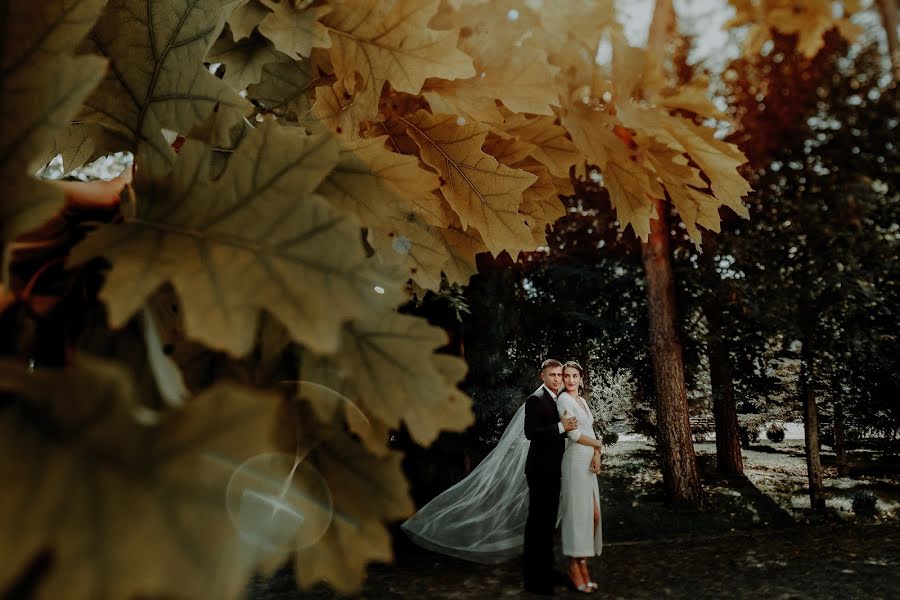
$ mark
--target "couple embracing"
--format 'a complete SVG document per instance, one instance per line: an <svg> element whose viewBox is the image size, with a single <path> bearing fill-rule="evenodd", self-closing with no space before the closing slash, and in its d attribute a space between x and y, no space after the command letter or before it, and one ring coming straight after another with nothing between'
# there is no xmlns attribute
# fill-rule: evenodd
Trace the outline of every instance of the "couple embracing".
<svg viewBox="0 0 900 600"><path fill-rule="evenodd" d="M541 385L519 408L494 449L467 477L432 500L401 526L410 538L420 546L442 553L482 563L497 563L522 554L523 582L527 591L551 596L555 585L567 583L580 592L592 592L599 586L591 580L586 558L600 555L602 543L597 475L601 465L602 447L593 430L593 418L587 402L580 395L584 370L573 360L564 364L548 358L540 366ZM554 535L557 525L561 526L563 552L568 558L567 573L563 575L554 569Z"/></svg>

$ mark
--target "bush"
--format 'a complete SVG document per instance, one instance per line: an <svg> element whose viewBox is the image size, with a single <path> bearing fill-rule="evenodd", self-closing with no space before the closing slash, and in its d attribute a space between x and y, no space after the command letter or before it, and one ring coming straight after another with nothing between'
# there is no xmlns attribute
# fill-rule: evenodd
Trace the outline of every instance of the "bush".
<svg viewBox="0 0 900 600"><path fill-rule="evenodd" d="M873 517L878 514L877 499L872 491L864 490L854 494L852 501L852 509L855 514L861 517Z"/></svg>
<svg viewBox="0 0 900 600"><path fill-rule="evenodd" d="M619 438L619 434L613 431L609 431L602 434L602 441L605 446L612 446L617 442Z"/></svg>
<svg viewBox="0 0 900 600"><path fill-rule="evenodd" d="M779 443L783 441L785 437L785 433L784 428L781 424L777 423L773 423L766 429L766 437L771 441L775 443Z"/></svg>

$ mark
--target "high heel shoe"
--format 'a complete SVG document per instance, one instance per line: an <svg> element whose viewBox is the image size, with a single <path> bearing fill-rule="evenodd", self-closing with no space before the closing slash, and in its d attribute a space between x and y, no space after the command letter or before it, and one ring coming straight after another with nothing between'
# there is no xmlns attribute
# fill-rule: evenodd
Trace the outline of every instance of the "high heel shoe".
<svg viewBox="0 0 900 600"><path fill-rule="evenodd" d="M590 574L588 570L587 561L584 557L578 560L579 569L581 573L582 577L586 582L585 584L590 591L594 591L600 588L597 582L591 580Z"/></svg>
<svg viewBox="0 0 900 600"><path fill-rule="evenodd" d="M573 590L584 593L589 593L593 592L593 589L588 582L577 583L576 578L573 574L572 564L568 570L568 576ZM575 570L578 574L578 579L584 580L580 567L576 562L575 566Z"/></svg>

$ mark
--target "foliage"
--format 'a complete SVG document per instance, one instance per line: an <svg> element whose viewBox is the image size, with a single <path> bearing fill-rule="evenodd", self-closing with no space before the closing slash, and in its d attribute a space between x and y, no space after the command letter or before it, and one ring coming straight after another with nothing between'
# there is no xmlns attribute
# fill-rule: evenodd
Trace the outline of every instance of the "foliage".
<svg viewBox="0 0 900 600"><path fill-rule="evenodd" d="M854 494L852 501L852 509L855 514L861 517L866 517L870 518L878 515L877 500L875 494L867 490L863 490Z"/></svg>
<svg viewBox="0 0 900 600"><path fill-rule="evenodd" d="M462 430L472 422L471 401L455 387L467 371L461 359L435 352L448 342L445 331L396 309L414 293L470 280L479 253L516 255L546 243L546 229L565 213L557 196L571 192L570 174L587 159L601 166L619 222L646 236L653 200L669 193L696 243L700 227L718 229L720 204L742 213L741 197L750 188L736 170L744 155L684 114L713 114L702 83L677 87L659 77L654 58L625 44L609 2L545 2L541 10L505 2L389 0L271 1L8 0L0 77L5 132L0 237L4 245L0 314L4 335L1 422L7 447L0 464L11 490L0 516L17 524L0 543L20 560L4 564L0 584L12 582L39 552L52 551L58 560L43 575L40 595L94 598L176 594L219 598L236 596L252 570L271 568L294 550L298 582L307 586L324 579L345 592L358 588L368 562L392 557L386 523L413 510L389 432L402 426L417 443L429 445L443 429ZM295 457L327 483L336 512L326 532L314 541L265 525L248 538L223 519L225 476L246 458L273 450ZM95 157L131 151L135 167L111 182L46 181L30 175L58 154L66 173ZM248 484L242 495L284 508L284 499L309 491L292 470L279 497ZM85 498L59 519L72 476L81 478ZM614 44L612 68L594 64L595 49L604 35ZM586 329L571 328L576 344L553 349L585 357ZM127 526L142 527L147 537L111 538ZM176 578L166 566L187 553ZM514 361L536 353L516 348ZM597 270L587 286L610 275Z"/></svg>

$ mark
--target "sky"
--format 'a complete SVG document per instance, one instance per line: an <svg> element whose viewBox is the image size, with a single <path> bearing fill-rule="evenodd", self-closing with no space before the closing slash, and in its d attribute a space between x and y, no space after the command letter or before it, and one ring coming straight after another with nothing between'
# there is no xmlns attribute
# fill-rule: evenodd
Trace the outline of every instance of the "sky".
<svg viewBox="0 0 900 600"><path fill-rule="evenodd" d="M679 28L689 34L696 36L695 48L689 57L690 62L702 61L713 70L718 70L739 54L738 44L731 40L723 25L734 16L734 10L726 0L674 0L674 4ZM645 46L655 0L617 0L616 5L619 16L630 44L634 46Z"/></svg>

